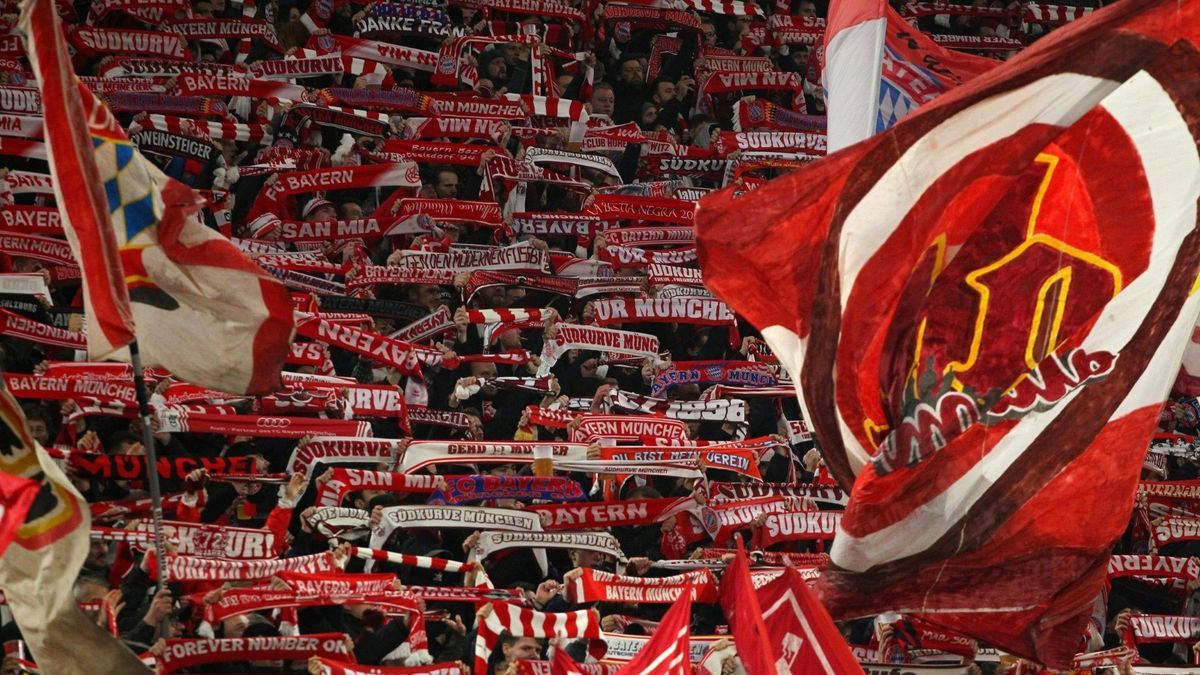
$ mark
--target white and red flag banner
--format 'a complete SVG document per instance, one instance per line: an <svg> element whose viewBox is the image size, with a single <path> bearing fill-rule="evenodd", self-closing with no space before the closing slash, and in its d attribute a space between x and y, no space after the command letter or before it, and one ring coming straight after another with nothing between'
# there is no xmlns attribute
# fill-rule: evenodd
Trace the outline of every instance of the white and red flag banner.
<svg viewBox="0 0 1200 675"><path fill-rule="evenodd" d="M277 388L292 334L291 307L285 287L248 260L231 242L199 221L196 215L204 201L195 191L165 175L136 150L109 110L75 79L52 5L30 1L24 8L21 25L30 44L30 58L43 95L59 103L48 107L44 128L57 201L72 250L84 272L86 314L91 325L88 352L93 360L129 357L121 348L132 342L135 325L140 325L138 346L145 365L160 365L195 384L231 392L266 393Z"/></svg>
<svg viewBox="0 0 1200 675"><path fill-rule="evenodd" d="M1194 283L1200 256L1196 201L1200 188L1200 159L1195 132L1200 114L1194 72L1199 65L1200 7L1156 0L1135 0L1098 11L1042 40L1005 66L937 98L886 132L736 198L729 189L703 199L696 220L703 277L734 309L758 326L797 386L803 408L834 478L853 491L819 588L834 617L900 609L1052 667L1067 668L1101 586L1111 546L1125 528L1143 456L1200 309ZM749 213L762 227L740 227Z"/></svg>

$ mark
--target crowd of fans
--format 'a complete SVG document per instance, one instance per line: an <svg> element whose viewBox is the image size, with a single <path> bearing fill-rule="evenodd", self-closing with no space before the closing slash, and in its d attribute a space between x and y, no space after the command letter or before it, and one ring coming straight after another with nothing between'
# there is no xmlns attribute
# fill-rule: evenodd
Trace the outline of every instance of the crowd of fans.
<svg viewBox="0 0 1200 675"><path fill-rule="evenodd" d="M583 567L639 577L667 577L688 569L718 569L735 535L760 551L756 570L777 568L789 553L815 571L827 562L828 537L761 545L760 529L771 510L838 510L846 497L824 470L784 372L751 325L736 321L604 321L603 326L654 336L658 354L650 357L576 348L552 357L545 347L565 325L597 323L597 303L615 297L712 298L698 279L693 237L632 240L612 235L618 227L677 229L687 221L662 213L732 183L747 189L823 154L823 143L769 148L740 145L732 131L822 136L825 115L818 54L826 2L810 0L658 3L425 1L391 3L195 0L186 7L121 1L63 6L79 27L169 31L175 19L264 21L272 38L202 38L186 44L193 60L162 64L162 55L78 50L76 72L110 103L136 143L145 131L165 132L143 148L158 164L211 199L203 216L293 289L299 310L341 318L370 334L387 336L425 319L435 330L421 338L434 356L409 369L334 344L296 353L285 370L314 377L289 379L274 397L220 397L152 371L153 403L162 411L365 420L373 438L398 439L397 455L423 439L555 443L580 440L579 426L587 416L656 414L685 422L687 438L669 442L700 453L707 441L752 454L754 467L740 472L699 464L704 479L560 470L593 502L679 498L693 504L657 523L612 526L622 557L581 549L547 549L545 568L530 546L497 551L471 571L374 560L373 571L392 573L403 587L493 587L542 612L577 610L564 591ZM152 544L114 534L148 527L146 480L97 476L70 459L75 454L145 455L139 427L130 415L96 400L26 400L23 408L36 441L57 451L76 486L92 505L96 532L75 588L78 600L138 654L162 655L169 638L344 633L358 664L415 665L423 660L410 648L415 615L357 603L240 613L210 623L204 611L236 587L288 589L282 577L158 582ZM477 528L396 527L377 548L370 540L392 506L425 504L430 492L364 488L346 490L336 522L313 521L338 458L317 459L296 473L292 456L319 438L177 431L160 416L153 440L160 458L251 458L260 481L200 468L162 478L168 521L265 530L275 545L263 558L291 558L331 551L348 573L365 570L350 546L467 562L481 535ZM973 641L946 638L906 617L885 615L839 624L862 660L897 663L950 658L980 673L1009 667ZM1195 615L1197 578L1177 584L1137 575L1113 578L1079 651L1134 645L1131 615ZM285 88L263 98L206 93L167 100L190 74L243 72L280 59L316 59L342 50L345 72L294 78L304 92ZM1054 26L1026 22L1020 5L979 0L957 12L921 14L914 22L927 33L1029 42ZM77 279L61 278L44 259L9 255L6 273L44 272L52 296L0 295L7 310L72 331L81 330ZM420 601L431 661L472 663L478 620L474 601ZM1164 410L1162 431L1177 434L1148 456L1145 481L1193 480L1199 460L1188 443L1200 423L1194 400L1179 400ZM1194 540L1153 546L1161 518L1191 515L1177 503L1164 513L1152 498L1140 500L1116 553L1192 557ZM519 243L549 262L543 272L411 266L412 253L480 255ZM404 162L418 169L404 180L278 191L289 176L324 168ZM514 673L521 659L544 660L561 648L582 663L603 659L584 641L501 636L487 672ZM0 339L4 372L58 378L79 352L10 336ZM22 187L30 174L49 172L42 158L4 156L0 208L53 205L52 192ZM650 635L670 604L594 603L607 634ZM699 521L703 509L730 509L751 494L712 486L758 483L773 503L713 535ZM493 458L478 464L439 463L419 470L443 476L530 476L531 463ZM390 386L404 397L390 412L365 412L337 383ZM319 663L234 660L187 672L321 672ZM521 119L446 113L437 105L457 101L520 102L528 111ZM1135 644L1142 659L1164 663L1191 662L1190 643ZM729 623L716 604L695 605L692 635L722 635ZM413 50L398 62L371 61L363 42L330 39L351 38ZM708 672L734 673L740 666L726 643L714 642ZM781 72L781 87L762 77L719 87L722 73ZM492 498L471 505L523 511L538 499ZM3 673L25 672L29 655L7 648ZM0 80L7 89L29 86L23 68L4 68ZM588 460L600 460L612 441L583 436ZM333 222L326 241L289 234ZM0 627L0 642L16 646L20 630L11 621ZM353 470L396 472L397 463L347 464ZM413 275L360 283L387 266ZM161 142L170 136L199 140L204 151L178 143ZM416 28L395 18L423 17ZM504 310L539 309L532 317Z"/></svg>

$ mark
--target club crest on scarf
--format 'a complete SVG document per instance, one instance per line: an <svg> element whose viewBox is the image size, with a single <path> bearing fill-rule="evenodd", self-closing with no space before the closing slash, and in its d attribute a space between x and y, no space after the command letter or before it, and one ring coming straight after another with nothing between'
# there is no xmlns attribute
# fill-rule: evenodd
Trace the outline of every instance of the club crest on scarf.
<svg viewBox="0 0 1200 675"><path fill-rule="evenodd" d="M1112 214L1102 213L1084 198L1093 168L1082 163L1081 154L1090 143L1082 133L1072 133L1038 156L977 230L958 242L952 228L928 249L902 298L903 306L915 309L916 322L892 325L886 343L894 351L884 370L907 363L907 372L880 373L890 385L894 426L868 418L865 428L879 450L871 462L879 476L922 461L980 422L993 425L1015 422L1027 414L1048 408L1085 384L1103 379L1114 367L1117 356L1107 352L1091 352L1079 347L1099 312L1122 288L1123 280L1135 277L1144 268L1150 233L1129 232ZM1137 212L1149 208L1147 196L1131 179L1123 181ZM945 263L950 248L953 261Z"/></svg>

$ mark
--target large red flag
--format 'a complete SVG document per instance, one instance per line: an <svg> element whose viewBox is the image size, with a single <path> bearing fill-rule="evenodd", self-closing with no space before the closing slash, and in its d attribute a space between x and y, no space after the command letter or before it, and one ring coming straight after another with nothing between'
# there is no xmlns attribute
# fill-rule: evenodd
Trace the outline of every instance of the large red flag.
<svg viewBox="0 0 1200 675"><path fill-rule="evenodd" d="M769 637L769 644L779 647L775 666L778 673L839 675L843 673L854 673L861 669L844 638L827 611L797 570L789 566L781 576L758 589L757 596Z"/></svg>
<svg viewBox="0 0 1200 675"><path fill-rule="evenodd" d="M618 675L691 675L690 648L690 628L692 601L692 593L690 587L664 616L654 634L635 658L618 671Z"/></svg>
<svg viewBox="0 0 1200 675"><path fill-rule="evenodd" d="M859 616L894 610L917 615L1054 667L1067 667L1102 581L1108 550L1125 526L1146 444L1200 308L1194 287L1200 255L1196 216L1200 162L1193 130L1197 129L1200 5L1166 0L1128 0L1054 33L1011 62L921 107L894 128L741 197L729 189L703 200L697 216L698 246L706 282L758 327L795 379L802 404L833 474L853 492L819 589L834 617Z"/></svg>
<svg viewBox="0 0 1200 675"><path fill-rule="evenodd" d="M758 596L749 572L749 564L740 538L737 538L737 547L734 560L727 566L720 583L720 603L728 620L743 667L748 675L776 675L775 663L780 653L780 643L773 641L764 622ZM754 648L746 649L751 644Z"/></svg>
<svg viewBox="0 0 1200 675"><path fill-rule="evenodd" d="M29 3L27 10L38 34L36 41L27 34L28 56L38 77L42 100L56 104L43 106L45 147L54 175L53 188L63 227L82 272L83 301L89 328L88 335L89 353L96 361L134 340L134 319L119 257L119 245L111 225L104 185L93 157L93 146L86 120L91 111L75 93L78 82L73 71L58 17L41 14L55 11L52 3Z"/></svg>
<svg viewBox="0 0 1200 675"><path fill-rule="evenodd" d="M129 330L136 325L138 345L144 364L162 366L191 383L231 393L268 393L278 388L281 369L289 352L293 326L291 303L285 287L254 264L231 242L196 219L202 200L194 190L166 176L136 150L109 110L73 74L52 1L26 0L20 25L29 44L29 56L44 99L57 101L60 107L48 106L44 129L63 225L88 286L89 354L93 359L128 358ZM132 311L133 324L121 312ZM109 250L115 234L116 251Z"/></svg>

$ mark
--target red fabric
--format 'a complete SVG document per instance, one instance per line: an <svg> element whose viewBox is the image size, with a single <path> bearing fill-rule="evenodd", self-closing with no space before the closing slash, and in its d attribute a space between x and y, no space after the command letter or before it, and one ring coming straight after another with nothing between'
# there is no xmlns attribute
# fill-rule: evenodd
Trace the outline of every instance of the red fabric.
<svg viewBox="0 0 1200 675"><path fill-rule="evenodd" d="M783 363L794 363L807 414L830 468L845 488L858 479L820 591L835 616L860 616L898 607L922 607L925 617L1051 667L1067 669L1101 583L1110 545L1125 528L1138 474L1159 406L1144 406L1158 395L1140 387L1154 352L1174 346L1165 333L1185 301L1167 284L1146 293L1147 329L1115 355L1071 352L1089 337L1104 339L1099 314L1114 295L1112 276L1083 271L1075 257L1042 248L1035 234L1099 256L1128 283L1143 276L1151 254L1182 277L1197 252L1185 243L1176 253L1153 248L1154 225L1133 233L1114 218L1140 212L1150 225L1148 162L1160 159L1136 151L1136 137L1100 104L1110 87L1069 93L1050 84L1055 78L1127 80L1138 68L1148 68L1168 91L1186 85L1178 65L1194 59L1166 47L1179 38L1197 39L1200 8L1153 0L1107 8L1042 40L1013 62L939 97L885 132L737 198L730 189L704 198L697 215L698 248L706 283L755 325L777 327L766 335ZM1077 294L1047 355L1023 361L1029 334L1017 318L1038 301L1024 289L1043 273L1075 273ZM926 153L924 143L946 141L960 114L1040 81L1038 104L1009 106L995 117L1013 128L1004 134ZM1001 400L936 440L916 438L914 408L928 408L935 419L964 398L960 387L984 400L994 390ZM1000 260L1015 263L978 284L1004 293L986 313L966 277ZM909 152L960 158L919 182L902 168ZM909 195L887 215L867 206L900 174ZM1080 385L1081 373L1101 373L1105 379L1068 400L1064 393ZM1195 124L1195 114L1183 95L1169 113ZM1040 156L1052 152L1058 168L1050 182ZM1056 97L1073 112L1042 116ZM855 250L846 243L858 235L879 243ZM970 497L935 503L954 486ZM966 607L1021 607L1010 611L969 612ZM871 236L857 228L865 217L878 225ZM1160 219L1177 237L1186 224ZM943 271L939 251L957 251ZM745 230L747 213L765 226ZM871 463L863 468L862 454L879 448ZM1003 442L1012 458L990 453ZM1032 393L1044 380L1047 398ZM978 317L980 331L962 331ZM1034 416L1041 425L1014 423Z"/></svg>
<svg viewBox="0 0 1200 675"><path fill-rule="evenodd" d="M275 536L272 554L277 556L283 553L288 547L286 536L293 509L294 508L279 506L277 505L269 514L264 527Z"/></svg>
<svg viewBox="0 0 1200 675"><path fill-rule="evenodd" d="M797 674L824 673L828 675L856 672L861 668L828 612L797 571L789 565L782 576L760 588L757 594L758 603L764 610L763 617L768 630L767 644L780 645L780 659L785 667L782 671Z"/></svg>
<svg viewBox="0 0 1200 675"><path fill-rule="evenodd" d="M657 630L636 658L619 671L617 675L691 675L692 669L690 661L690 627L692 604L691 593L684 593L682 598L664 615Z"/></svg>
<svg viewBox="0 0 1200 675"><path fill-rule="evenodd" d="M0 554L1 556L23 522L28 511L41 486L38 482L12 474L0 472Z"/></svg>
<svg viewBox="0 0 1200 675"><path fill-rule="evenodd" d="M749 573L749 563L739 538L735 557L723 574L720 587L720 603L729 623L736 645L756 645L754 649L740 649L737 654L747 675L776 675L774 664L780 645L772 642L763 618L758 596Z"/></svg>

